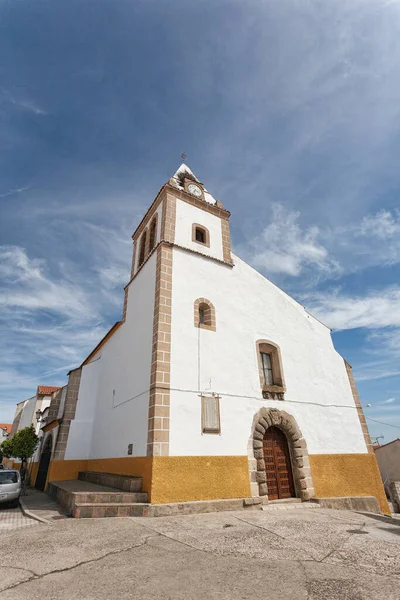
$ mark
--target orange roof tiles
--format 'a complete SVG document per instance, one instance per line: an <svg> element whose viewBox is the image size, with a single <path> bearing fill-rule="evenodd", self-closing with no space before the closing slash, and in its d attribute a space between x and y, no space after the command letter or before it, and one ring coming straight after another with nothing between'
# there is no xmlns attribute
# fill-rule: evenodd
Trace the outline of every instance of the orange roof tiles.
<svg viewBox="0 0 400 600"><path fill-rule="evenodd" d="M0 423L0 429L6 429L8 434L10 434L12 426L12 424L8 424Z"/></svg>
<svg viewBox="0 0 400 600"><path fill-rule="evenodd" d="M40 395L51 395L52 393L61 389L61 387L51 386L38 386L37 390L37 394Z"/></svg>

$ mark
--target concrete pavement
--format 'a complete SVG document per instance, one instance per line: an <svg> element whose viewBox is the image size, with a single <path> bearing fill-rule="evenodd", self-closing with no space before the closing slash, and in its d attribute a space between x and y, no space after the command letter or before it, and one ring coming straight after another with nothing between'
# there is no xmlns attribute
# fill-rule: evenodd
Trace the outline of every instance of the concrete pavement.
<svg viewBox="0 0 400 600"><path fill-rule="evenodd" d="M66 518L67 516L67 511L62 508L58 503L44 492L32 488L28 488L25 495L20 497L20 504L24 515L44 523L49 523L54 520Z"/></svg>
<svg viewBox="0 0 400 600"><path fill-rule="evenodd" d="M64 519L3 535L0 539L1 572L0 583L0 600L73 599L85 600L170 599L244 600L258 598L280 600L368 600L373 599L400 600L400 521L342 511L321 509L308 511L296 510L278 512L246 511L157 518Z"/></svg>
<svg viewBox="0 0 400 600"><path fill-rule="evenodd" d="M7 505L3 504L2 506L0 503L0 536L7 532L15 531L22 528L31 527L38 524L37 521L31 519L25 516L24 515L19 507L15 508L11 508Z"/></svg>

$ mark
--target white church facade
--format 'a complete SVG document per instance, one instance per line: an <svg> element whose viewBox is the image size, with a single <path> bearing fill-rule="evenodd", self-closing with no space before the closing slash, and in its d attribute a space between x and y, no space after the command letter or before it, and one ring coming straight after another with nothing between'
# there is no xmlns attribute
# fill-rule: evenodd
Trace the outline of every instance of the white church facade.
<svg viewBox="0 0 400 600"><path fill-rule="evenodd" d="M45 430L50 457L48 482L76 478L79 471L89 470L141 476L151 504L232 498L260 498L264 501L297 497L304 501L317 497L376 496L383 511L388 509L366 423L349 366L334 348L329 329L306 311L303 307L231 252L229 212L209 193L185 164L162 187L134 233L131 278L125 289L123 316L80 366L71 372L60 410L61 391L55 394Z"/></svg>

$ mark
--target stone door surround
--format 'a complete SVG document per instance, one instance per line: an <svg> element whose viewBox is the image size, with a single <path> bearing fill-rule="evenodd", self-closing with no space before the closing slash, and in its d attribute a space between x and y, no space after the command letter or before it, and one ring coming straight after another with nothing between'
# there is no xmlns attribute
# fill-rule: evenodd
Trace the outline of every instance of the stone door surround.
<svg viewBox="0 0 400 600"><path fill-rule="evenodd" d="M250 438L248 451L251 487L253 497L262 497L268 500L268 490L266 480L265 462L263 452L263 441L266 431L273 426L277 427L283 431L287 438L291 459L293 475L296 491L296 496L300 497L302 501L307 501L315 496L306 442L293 416L284 411L273 408L263 407L258 411L253 420L252 433Z"/></svg>

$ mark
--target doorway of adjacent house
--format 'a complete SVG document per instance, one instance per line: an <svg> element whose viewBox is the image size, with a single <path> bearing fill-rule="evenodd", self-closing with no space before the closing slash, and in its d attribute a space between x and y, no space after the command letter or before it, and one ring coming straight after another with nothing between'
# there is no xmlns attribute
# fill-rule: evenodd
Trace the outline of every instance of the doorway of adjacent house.
<svg viewBox="0 0 400 600"><path fill-rule="evenodd" d="M35 483L35 488L41 491L44 491L46 483L49 466L51 457L52 449L52 435L50 434L47 438L45 444L40 460L38 471Z"/></svg>
<svg viewBox="0 0 400 600"><path fill-rule="evenodd" d="M271 427L266 431L263 442L263 450L266 472L266 476L268 491L268 500L274 500L295 497L295 489L288 444L286 436L283 431L276 427Z"/></svg>

